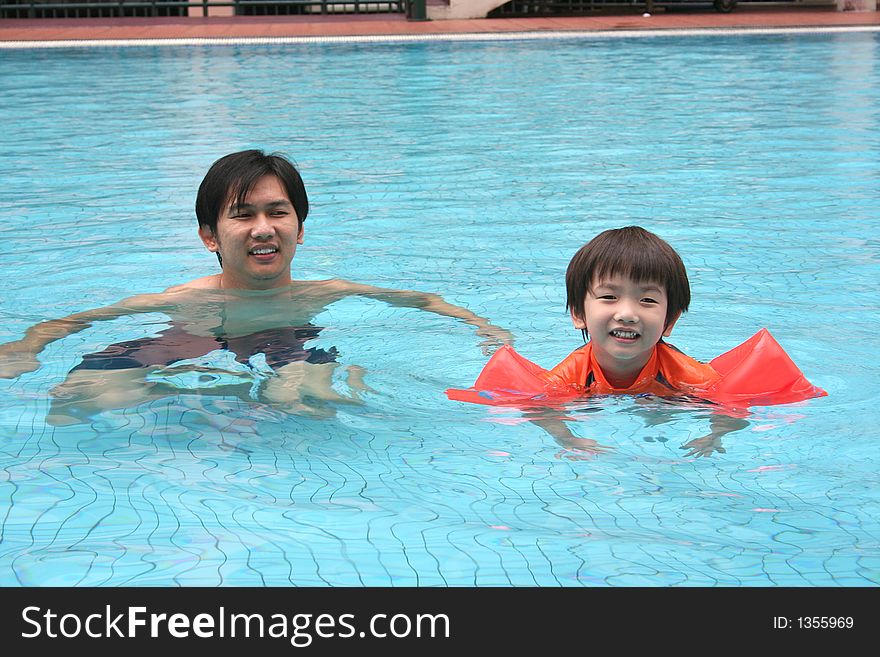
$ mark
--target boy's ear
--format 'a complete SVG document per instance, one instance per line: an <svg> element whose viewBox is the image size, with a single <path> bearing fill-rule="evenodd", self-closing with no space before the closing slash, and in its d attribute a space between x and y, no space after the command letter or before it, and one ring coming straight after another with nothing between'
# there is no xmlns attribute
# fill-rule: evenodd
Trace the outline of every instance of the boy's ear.
<svg viewBox="0 0 880 657"><path fill-rule="evenodd" d="M575 329L581 330L585 330L587 327L585 319L577 315L573 307L570 311L570 315Z"/></svg>
<svg viewBox="0 0 880 657"><path fill-rule="evenodd" d="M198 230L199 236L209 251L217 253L219 247L214 232L206 225L201 225Z"/></svg>
<svg viewBox="0 0 880 657"><path fill-rule="evenodd" d="M303 244L304 232L304 223L301 222L300 225L296 244Z"/></svg>
<svg viewBox="0 0 880 657"><path fill-rule="evenodd" d="M665 328L663 332L663 337L669 337L676 323L681 316L681 311L673 317L669 323Z"/></svg>

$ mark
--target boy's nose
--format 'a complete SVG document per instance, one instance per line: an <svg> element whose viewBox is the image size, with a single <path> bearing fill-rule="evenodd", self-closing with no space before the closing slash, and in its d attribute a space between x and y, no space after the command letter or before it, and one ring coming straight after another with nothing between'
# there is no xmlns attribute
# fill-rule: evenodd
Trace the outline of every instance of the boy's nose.
<svg viewBox="0 0 880 657"><path fill-rule="evenodd" d="M614 317L615 321L618 321L626 323L634 323L638 321L638 314L636 310L631 304L621 303L616 310Z"/></svg>

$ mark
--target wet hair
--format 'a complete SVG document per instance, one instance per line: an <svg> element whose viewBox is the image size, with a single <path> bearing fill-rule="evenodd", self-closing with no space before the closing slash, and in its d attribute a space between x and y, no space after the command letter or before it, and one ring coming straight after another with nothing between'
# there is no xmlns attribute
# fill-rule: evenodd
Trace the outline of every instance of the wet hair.
<svg viewBox="0 0 880 657"><path fill-rule="evenodd" d="M640 283L652 282L662 284L667 296L666 328L679 314L687 311L690 300L690 287L685 267L678 253L665 241L654 234L637 225L602 232L579 250L569 263L566 274L567 301L565 307L583 321L583 305L587 294L596 280L617 276L623 276Z"/></svg>
<svg viewBox="0 0 880 657"><path fill-rule="evenodd" d="M207 227L215 234L220 214L230 205L243 204L247 196L259 180L266 176L274 176L279 180L295 210L300 228L308 213L309 204L303 181L295 166L282 154L266 154L260 150L246 150L227 155L214 162L204 178L198 190L195 207L196 216L200 227ZM219 252L218 259L222 263Z"/></svg>

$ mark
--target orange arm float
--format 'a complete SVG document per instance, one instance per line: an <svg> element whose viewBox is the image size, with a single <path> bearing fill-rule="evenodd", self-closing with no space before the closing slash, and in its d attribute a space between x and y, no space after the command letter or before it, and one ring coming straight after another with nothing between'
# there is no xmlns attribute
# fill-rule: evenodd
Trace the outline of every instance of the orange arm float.
<svg viewBox="0 0 880 657"><path fill-rule="evenodd" d="M720 378L707 387L680 391L728 406L741 407L790 403L827 395L825 391L811 384L766 329L762 329L749 340L712 360L710 364ZM588 394L581 385L557 385L548 371L518 354L510 347L506 345L495 353L486 365L471 389L450 389L445 392L451 400L493 405L514 405L561 402Z"/></svg>

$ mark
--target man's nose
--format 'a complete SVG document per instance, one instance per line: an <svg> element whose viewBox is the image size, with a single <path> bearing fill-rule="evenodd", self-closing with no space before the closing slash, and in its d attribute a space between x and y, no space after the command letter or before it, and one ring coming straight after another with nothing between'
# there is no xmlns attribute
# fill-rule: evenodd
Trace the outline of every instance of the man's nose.
<svg viewBox="0 0 880 657"><path fill-rule="evenodd" d="M255 217L251 229L251 234L254 239L265 239L273 237L275 233L274 225L272 223L266 213L258 212Z"/></svg>

